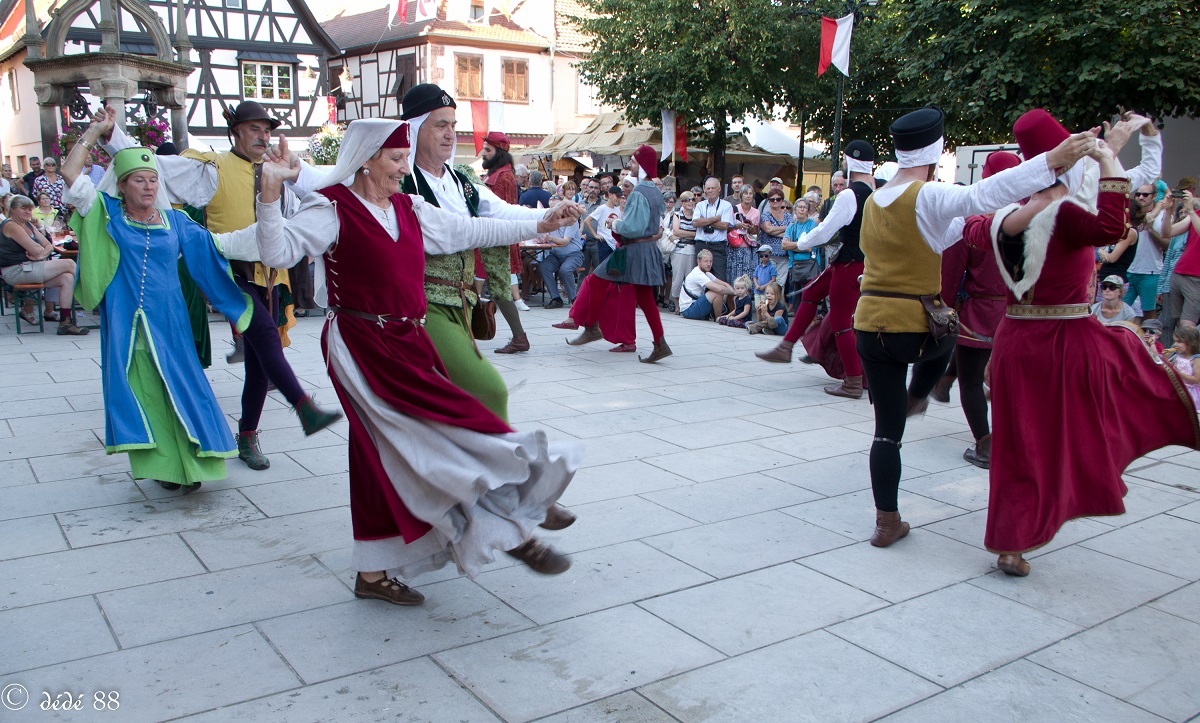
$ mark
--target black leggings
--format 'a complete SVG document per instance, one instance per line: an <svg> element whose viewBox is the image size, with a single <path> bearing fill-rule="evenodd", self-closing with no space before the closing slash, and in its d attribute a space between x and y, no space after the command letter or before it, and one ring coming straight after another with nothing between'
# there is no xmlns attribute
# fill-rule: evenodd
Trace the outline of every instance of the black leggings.
<svg viewBox="0 0 1200 723"><path fill-rule="evenodd" d="M245 377L241 401L241 417L239 421L239 432L256 431L268 391L268 381L274 384L291 405L295 405L306 395L285 357L278 328L274 319L269 315L268 289L253 284L238 275L235 279L241 289L248 294L253 303L253 313L249 327L242 333L245 344ZM270 293L271 307L279 309L278 290L274 287Z"/></svg>
<svg viewBox="0 0 1200 723"><path fill-rule="evenodd" d="M956 348L954 359L957 372L961 405L973 435L977 441L990 433L988 417L988 406L983 387L986 367L990 357L991 349L964 346L960 344Z"/></svg>
<svg viewBox="0 0 1200 723"><path fill-rule="evenodd" d="M857 348L862 364L875 414L875 436L870 453L870 469L875 506L879 511L894 512L898 510L898 491L901 469L900 448L906 422L909 396L920 399L927 397L944 372L955 348L956 337L948 336L936 342L929 333L879 333L856 331ZM906 387L909 364L913 365L912 382Z"/></svg>

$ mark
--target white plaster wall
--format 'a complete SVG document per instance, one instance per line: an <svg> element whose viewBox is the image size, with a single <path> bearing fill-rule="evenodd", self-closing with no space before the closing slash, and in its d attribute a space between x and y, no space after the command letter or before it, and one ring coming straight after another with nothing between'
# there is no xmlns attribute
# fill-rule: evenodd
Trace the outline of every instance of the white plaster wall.
<svg viewBox="0 0 1200 723"><path fill-rule="evenodd" d="M23 170L18 161L18 157L42 156L40 139L39 113L33 86L33 76L31 71L22 64L26 53L22 51L0 65L0 150L6 162L11 163L14 173L28 171L27 165ZM8 72L14 68L16 72L19 106L19 112L12 107L10 89L8 85Z"/></svg>
<svg viewBox="0 0 1200 723"><path fill-rule="evenodd" d="M447 45L442 56L436 59L438 65L445 73L442 85L452 93L455 86L456 54L483 55L483 100L499 102L502 98L502 58L526 59L527 63L527 78L529 90L529 99L527 103L504 102L503 113L504 117L503 128L488 128L513 133L546 134L553 132L554 120L550 103L550 61L548 56L535 53L488 49L465 46ZM458 129L462 131L473 131L470 102L460 100L457 110Z"/></svg>

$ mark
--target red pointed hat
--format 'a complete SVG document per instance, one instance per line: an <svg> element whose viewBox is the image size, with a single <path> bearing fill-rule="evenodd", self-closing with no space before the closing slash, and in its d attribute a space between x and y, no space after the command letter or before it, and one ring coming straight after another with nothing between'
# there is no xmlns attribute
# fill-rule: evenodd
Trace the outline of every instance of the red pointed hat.
<svg viewBox="0 0 1200 723"><path fill-rule="evenodd" d="M510 142L507 136L503 132L495 131L491 131L485 136L483 140L499 150L506 151L510 150Z"/></svg>
<svg viewBox="0 0 1200 723"><path fill-rule="evenodd" d="M1023 157L1030 160L1038 155L1052 150L1068 138L1070 134L1048 111L1039 108L1031 110L1022 115L1014 124L1013 131Z"/></svg>
<svg viewBox="0 0 1200 723"><path fill-rule="evenodd" d="M656 150L648 145L642 145L634 152L633 156L638 165L642 170L647 178L656 178L659 176L658 171L658 154Z"/></svg>
<svg viewBox="0 0 1200 723"><path fill-rule="evenodd" d="M997 151L988 155L982 170L982 178L986 179L995 174L1000 172L1020 165L1021 159L1017 155L1007 151Z"/></svg>

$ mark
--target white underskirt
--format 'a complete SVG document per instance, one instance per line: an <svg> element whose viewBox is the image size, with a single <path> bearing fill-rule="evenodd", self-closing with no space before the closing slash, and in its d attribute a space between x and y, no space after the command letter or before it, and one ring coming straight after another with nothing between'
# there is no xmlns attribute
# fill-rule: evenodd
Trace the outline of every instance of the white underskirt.
<svg viewBox="0 0 1200 723"><path fill-rule="evenodd" d="M581 442L550 442L543 431L487 434L402 414L374 394L340 336L336 316L328 327L329 364L372 439L395 490L414 516L429 523L433 529L420 539L406 545L401 537L354 542L352 561L358 571L388 571L389 575L410 578L455 562L461 572L473 577L501 551L512 549L526 542L564 491L584 458Z"/></svg>

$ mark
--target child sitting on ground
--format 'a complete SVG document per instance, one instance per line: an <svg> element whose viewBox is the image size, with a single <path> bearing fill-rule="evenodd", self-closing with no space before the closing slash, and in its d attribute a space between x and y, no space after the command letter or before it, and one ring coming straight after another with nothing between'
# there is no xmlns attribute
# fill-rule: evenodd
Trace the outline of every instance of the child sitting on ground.
<svg viewBox="0 0 1200 723"><path fill-rule="evenodd" d="M784 336L789 326L786 306L782 303L782 290L779 284L772 281L766 285L764 302L758 304L755 313L755 321L747 324L746 328L750 334L760 333Z"/></svg>
<svg viewBox="0 0 1200 723"><path fill-rule="evenodd" d="M1185 385L1195 405L1200 409L1200 330L1194 327L1187 327L1179 326L1174 333L1175 354L1172 363L1181 380Z"/></svg>
<svg viewBox="0 0 1200 723"><path fill-rule="evenodd" d="M753 299L750 293L751 279L747 274L735 279L734 285L735 295L735 305L733 313L720 316L717 320L719 324L732 327L743 328L753 319Z"/></svg>
<svg viewBox="0 0 1200 723"><path fill-rule="evenodd" d="M1156 319L1148 319L1143 321L1141 327L1143 340L1150 350L1161 356L1164 349L1160 341L1162 330L1162 325L1160 321Z"/></svg>
<svg viewBox="0 0 1200 723"><path fill-rule="evenodd" d="M776 281L777 271L772 260L773 251L769 245L764 244L759 247L757 251L759 266L755 268L755 300L756 304L762 303L767 285Z"/></svg>

